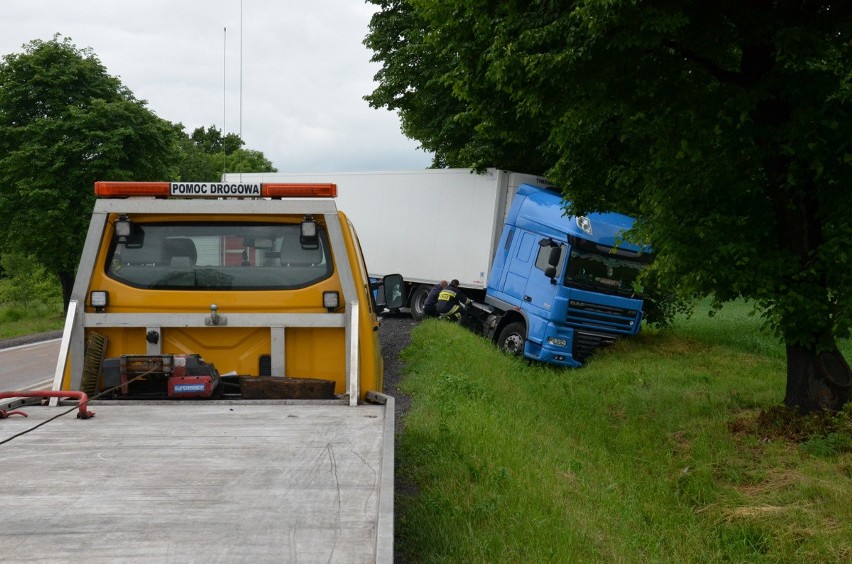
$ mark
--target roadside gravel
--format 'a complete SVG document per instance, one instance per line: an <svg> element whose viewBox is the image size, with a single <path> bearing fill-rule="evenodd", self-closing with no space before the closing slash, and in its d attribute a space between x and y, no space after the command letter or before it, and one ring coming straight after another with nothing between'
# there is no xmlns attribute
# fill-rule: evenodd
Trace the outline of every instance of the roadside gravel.
<svg viewBox="0 0 852 564"><path fill-rule="evenodd" d="M410 342L412 329L419 323L406 314L398 314L386 314L382 316L379 334L384 362L384 393L395 398L395 425L396 433L399 434L401 427L401 420L410 408L411 398L403 393L399 387L403 369L403 364L400 358L400 353Z"/></svg>
<svg viewBox="0 0 852 564"><path fill-rule="evenodd" d="M0 339L0 349L9 348L49 340L62 338L62 330L49 332L39 333L6 339Z"/></svg>

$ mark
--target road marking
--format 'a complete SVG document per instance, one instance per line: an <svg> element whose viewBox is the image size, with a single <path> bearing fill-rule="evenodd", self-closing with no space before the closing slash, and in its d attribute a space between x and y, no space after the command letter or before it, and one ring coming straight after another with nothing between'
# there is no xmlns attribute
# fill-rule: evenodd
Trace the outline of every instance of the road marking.
<svg viewBox="0 0 852 564"><path fill-rule="evenodd" d="M19 391L47 390L52 389L53 378L48 379L44 380L24 388Z"/></svg>

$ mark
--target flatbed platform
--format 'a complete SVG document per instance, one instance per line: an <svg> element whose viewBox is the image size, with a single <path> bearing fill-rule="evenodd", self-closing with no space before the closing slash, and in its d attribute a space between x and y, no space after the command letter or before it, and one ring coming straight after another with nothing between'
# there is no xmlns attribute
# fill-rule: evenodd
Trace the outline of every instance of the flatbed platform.
<svg viewBox="0 0 852 564"><path fill-rule="evenodd" d="M97 415L88 420L75 419L75 411L0 446L0 554L5 561L168 562L386 562L393 558L393 398L385 405L306 404L281 401L90 402L89 409ZM1 441L69 409L70 405L56 407L24 406L29 417L14 416L0 420Z"/></svg>

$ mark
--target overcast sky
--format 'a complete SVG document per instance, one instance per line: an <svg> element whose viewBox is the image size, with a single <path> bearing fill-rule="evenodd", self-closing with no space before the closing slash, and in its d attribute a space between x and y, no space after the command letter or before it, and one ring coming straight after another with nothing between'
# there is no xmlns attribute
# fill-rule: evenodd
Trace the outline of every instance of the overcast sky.
<svg viewBox="0 0 852 564"><path fill-rule="evenodd" d="M400 133L398 115L383 109L371 109L362 98L374 89L373 77L380 65L368 62L372 53L362 45L374 6L359 0L57 0L3 0L0 22L0 55L22 51L22 45L34 39L50 40L56 32L71 39L78 48L91 48L106 68L161 118L184 124L188 133L198 126L212 126L242 135L247 148L262 151L280 171L292 172L419 169L428 167L432 157Z"/></svg>

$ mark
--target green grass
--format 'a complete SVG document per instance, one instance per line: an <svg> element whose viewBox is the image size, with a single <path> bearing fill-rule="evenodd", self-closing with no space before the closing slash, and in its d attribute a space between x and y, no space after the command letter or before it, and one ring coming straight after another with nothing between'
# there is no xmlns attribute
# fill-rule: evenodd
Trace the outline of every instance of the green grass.
<svg viewBox="0 0 852 564"><path fill-rule="evenodd" d="M846 562L852 558L852 424L802 443L778 435L764 436L757 415L783 401L785 370L783 347L773 338L759 333L759 319L747 316L748 306L737 303L711 318L699 313L670 331L647 331L593 357L583 370L562 370L501 355L490 343L454 325L431 320L419 324L404 355L407 372L402 389L413 398L398 444L398 480L408 486L397 493L397 553L409 560L427 562L565 562L569 561L668 562Z"/></svg>
<svg viewBox="0 0 852 564"><path fill-rule="evenodd" d="M0 339L6 339L26 335L62 329L64 322L64 316L61 302L57 303L31 304L24 305L16 304L6 304L0 305Z"/></svg>

